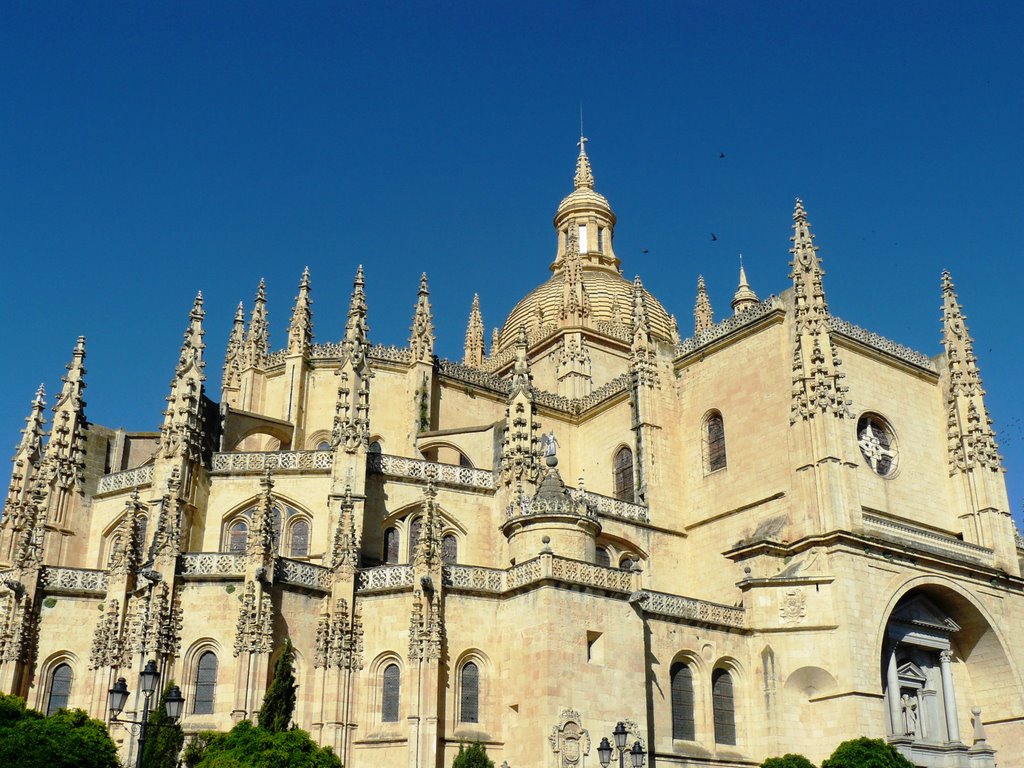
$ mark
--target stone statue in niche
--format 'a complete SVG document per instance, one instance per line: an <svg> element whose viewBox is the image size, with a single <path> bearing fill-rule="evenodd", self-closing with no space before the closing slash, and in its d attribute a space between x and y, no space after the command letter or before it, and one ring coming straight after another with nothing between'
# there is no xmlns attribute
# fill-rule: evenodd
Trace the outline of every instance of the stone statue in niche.
<svg viewBox="0 0 1024 768"><path fill-rule="evenodd" d="M918 697L914 695L903 694L901 698L901 705L904 716L904 727L905 735L914 737L918 737Z"/></svg>
<svg viewBox="0 0 1024 768"><path fill-rule="evenodd" d="M589 755L591 743L588 730L582 728L581 719L578 712L568 709L563 709L559 719L559 724L554 727L549 738L555 758L555 768L577 768L581 766L583 758Z"/></svg>

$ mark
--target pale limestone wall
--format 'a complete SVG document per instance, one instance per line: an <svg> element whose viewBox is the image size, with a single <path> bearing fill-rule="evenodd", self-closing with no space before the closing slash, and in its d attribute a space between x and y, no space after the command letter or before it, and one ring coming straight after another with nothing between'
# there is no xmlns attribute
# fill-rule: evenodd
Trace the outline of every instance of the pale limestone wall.
<svg viewBox="0 0 1024 768"><path fill-rule="evenodd" d="M480 490L438 485L436 503L445 531L458 535L458 563L501 568L536 557L547 534L554 554L592 560L595 545L640 556L642 573L631 586L746 608L743 629L709 620L655 617L625 594L555 579L501 595L446 591L446 663L441 665L436 701L416 700L432 682L408 656L412 590L355 595L363 625L362 669L354 674L348 695L313 667L324 589L278 584L271 589L275 644L290 636L297 649L298 724L336 746L332 710L351 709L350 768L410 765L410 717L426 723L437 706L440 765L449 765L461 739L482 739L496 763L506 758L513 767L553 765L549 735L563 708L578 710L592 741L588 765L596 765L596 746L620 718L635 719L646 739L651 718L659 765L737 765L796 750L819 762L846 737L886 735L882 655L886 622L898 600L912 588L926 592L961 625L953 640L953 674L961 735L970 744L970 707L980 705L1001 766L1024 767L1016 745L1024 741L1024 609L1019 582L994 568L991 556L955 549L967 501L947 468L945 411L940 380L879 350L839 341L852 418L824 417L791 425L793 333L791 320L773 316L675 361L668 346L658 347L658 387L640 390L649 525L602 514L596 542L579 521L557 530L527 521L514 550L501 532L510 489ZM435 448L442 463L457 463L458 450L479 469L493 469L505 419L505 399L447 375L432 373L427 432L419 432L416 392L430 366L372 363L369 435L389 454L413 458ZM310 561L321 562L333 539L338 504L328 499L352 482L364 567L382 559L382 531L393 524L402 532L400 563L411 560L409 524L423 509L426 480L365 474L363 453L347 455L339 447L334 470L274 471L274 497L311 515ZM181 646L172 670L186 697L186 730L229 729L242 667L233 653L244 574L180 580ZM632 392L578 415L538 404L534 418L559 438L558 469L565 483L611 497L613 456L621 445L636 451ZM108 682L86 671L100 599L60 593L55 608L41 608L37 670L28 701L45 708L45 665L64 652L74 659L72 703L100 716ZM281 420L301 412L290 393L304 391L296 450L312 449L332 431L339 380L334 363L317 361L298 388L285 366L246 378L247 407ZM224 550L224 521L259 497L259 472L209 475L198 469L188 551ZM63 549L65 565L103 568L110 530L122 514L130 489L75 502L84 533ZM869 410L887 418L900 440L900 471L881 479L865 463L856 442L856 417ZM672 740L669 671L676 659L688 659L695 667L696 739L683 743ZM738 745L714 744L710 678L716 666L730 668L735 686ZM193 716L196 659L203 648L213 649L219 661L215 716ZM459 722L458 677L462 662L471 657L481 665L481 722ZM728 467L706 472L703 420L714 409L724 416ZM381 673L388 659L402 667L400 721L380 723ZM895 528L889 543L861 521L864 508L948 537L915 539ZM530 354L537 389L554 393L558 336ZM626 357L592 344L594 388L629 369ZM851 531L823 531L824 508L841 498ZM153 532L164 486L142 489ZM832 447L814 443L823 433L836 436Z"/></svg>
<svg viewBox="0 0 1024 768"><path fill-rule="evenodd" d="M882 415L894 429L900 446L900 463L894 476L882 479L861 461L857 474L861 501L864 507L945 530L959 531L959 521L950 513L953 508L948 473L945 414L944 404L937 377L921 374L887 363L850 349L842 349L854 419L847 430L848 454L859 458L856 442L856 419L868 412Z"/></svg>

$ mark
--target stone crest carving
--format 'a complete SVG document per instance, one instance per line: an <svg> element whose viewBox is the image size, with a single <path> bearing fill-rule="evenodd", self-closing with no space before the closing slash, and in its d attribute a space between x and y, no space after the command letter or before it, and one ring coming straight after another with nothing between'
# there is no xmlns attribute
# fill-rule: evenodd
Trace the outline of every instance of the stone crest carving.
<svg viewBox="0 0 1024 768"><path fill-rule="evenodd" d="M580 715L577 711L569 709L563 709L560 715L558 724L553 727L549 740L555 759L554 765L558 768L575 768L582 765L583 758L589 755L591 744L589 732L583 728Z"/></svg>
<svg viewBox="0 0 1024 768"><path fill-rule="evenodd" d="M806 595L802 587L790 587L783 591L779 599L779 607L780 621L786 625L802 624L806 618Z"/></svg>

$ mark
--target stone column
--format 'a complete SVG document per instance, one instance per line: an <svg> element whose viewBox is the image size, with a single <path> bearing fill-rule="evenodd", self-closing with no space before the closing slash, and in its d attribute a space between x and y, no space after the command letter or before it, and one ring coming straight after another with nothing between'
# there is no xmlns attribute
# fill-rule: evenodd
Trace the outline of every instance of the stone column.
<svg viewBox="0 0 1024 768"><path fill-rule="evenodd" d="M887 689L886 693L891 722L891 732L893 736L901 737L905 735L903 726L900 695L900 688L896 657L896 644L892 648L887 667Z"/></svg>
<svg viewBox="0 0 1024 768"><path fill-rule="evenodd" d="M947 649L939 653L944 707L947 726L948 740L952 742L960 742L959 728L954 688L951 669L952 651Z"/></svg>

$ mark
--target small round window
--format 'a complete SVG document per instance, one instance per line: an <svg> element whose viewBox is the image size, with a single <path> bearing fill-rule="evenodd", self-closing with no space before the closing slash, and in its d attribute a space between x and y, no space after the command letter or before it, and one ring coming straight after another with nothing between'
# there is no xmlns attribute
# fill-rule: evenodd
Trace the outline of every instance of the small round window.
<svg viewBox="0 0 1024 768"><path fill-rule="evenodd" d="M883 477L888 477L894 474L897 468L899 455L896 437L888 423L877 414L865 414L859 420L857 426L857 438L859 447L866 462L875 473Z"/></svg>

